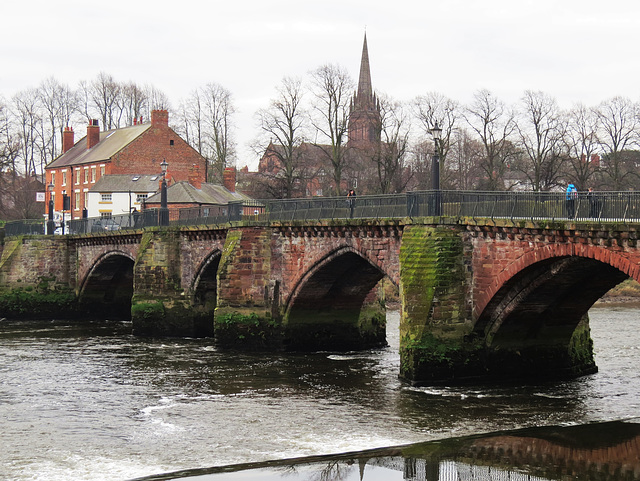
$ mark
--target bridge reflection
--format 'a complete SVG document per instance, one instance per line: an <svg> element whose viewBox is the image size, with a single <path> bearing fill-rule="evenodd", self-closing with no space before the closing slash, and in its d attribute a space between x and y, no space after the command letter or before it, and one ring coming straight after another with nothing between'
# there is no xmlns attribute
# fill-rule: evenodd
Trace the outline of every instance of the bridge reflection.
<svg viewBox="0 0 640 481"><path fill-rule="evenodd" d="M577 479L584 480L640 480L640 419L633 422L613 422L567 427L534 428L482 436L476 436L366 451L344 455L326 456L184 471L177 473L141 478L148 481L189 478L195 476L204 481L232 480L272 481L283 479L290 481L316 480L323 481L446 481L489 480L532 481Z"/></svg>

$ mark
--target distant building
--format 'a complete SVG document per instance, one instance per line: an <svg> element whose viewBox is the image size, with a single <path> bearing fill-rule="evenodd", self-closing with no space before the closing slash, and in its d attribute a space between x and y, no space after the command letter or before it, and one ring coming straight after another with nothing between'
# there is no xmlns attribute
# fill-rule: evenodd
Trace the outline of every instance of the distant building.
<svg viewBox="0 0 640 481"><path fill-rule="evenodd" d="M41 195L45 190L41 176L31 175L25 175L17 172L9 171L0 172L0 217L4 220L37 219L41 219L45 211L45 202Z"/></svg>
<svg viewBox="0 0 640 481"><path fill-rule="evenodd" d="M236 168L226 168L224 172L224 185L202 183L197 187L185 181L175 183L167 187L167 204L170 220L178 220L182 217L212 217L227 216L229 212L229 204L245 202L253 200L248 196L236 191ZM159 192L145 199L144 208L161 208L161 196ZM250 214L254 213L250 210L242 213Z"/></svg>
<svg viewBox="0 0 640 481"><path fill-rule="evenodd" d="M145 200L159 191L162 174L144 175L117 174L119 175L106 175L100 178L88 192L87 217L109 217L113 216L142 210Z"/></svg>
<svg viewBox="0 0 640 481"><path fill-rule="evenodd" d="M170 181L186 181L198 185L206 180L207 161L194 149L168 126L168 112L164 110L153 110L151 116L151 122L142 123L142 118L132 126L100 132L98 120L92 120L87 128L87 136L74 144L74 133L72 128L66 127L63 133L63 153L45 168L46 178L45 183L53 185L53 192L46 196L53 195L56 212L63 209L63 195L70 196L70 209L73 218L80 218L84 209L89 209L89 194L92 189L103 176L114 175L161 175L160 164L165 160L168 164L167 176ZM134 193L142 195L148 192L144 190Z"/></svg>

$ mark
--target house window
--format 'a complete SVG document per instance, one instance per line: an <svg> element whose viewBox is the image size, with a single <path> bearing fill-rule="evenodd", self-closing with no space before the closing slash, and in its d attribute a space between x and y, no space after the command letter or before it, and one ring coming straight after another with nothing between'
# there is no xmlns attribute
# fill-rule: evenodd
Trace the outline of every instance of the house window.
<svg viewBox="0 0 640 481"><path fill-rule="evenodd" d="M112 217L112 212L110 211L101 211L100 213L100 217L103 219L107 219Z"/></svg>
<svg viewBox="0 0 640 481"><path fill-rule="evenodd" d="M78 168L76 169L75 170L75 184L78 185L79 185L80 181L80 169Z"/></svg>
<svg viewBox="0 0 640 481"><path fill-rule="evenodd" d="M101 193L101 202L112 202L112 194L110 193Z"/></svg>
<svg viewBox="0 0 640 481"><path fill-rule="evenodd" d="M81 192L77 191L75 193L75 203L74 210L78 211L79 209L80 211L80 193Z"/></svg>
<svg viewBox="0 0 640 481"><path fill-rule="evenodd" d="M89 194L87 190L85 190L84 193L84 204L85 208L88 208L88 199L89 201L88 194Z"/></svg>
<svg viewBox="0 0 640 481"><path fill-rule="evenodd" d="M51 184L55 185L55 171L52 171L51 174Z"/></svg>
<svg viewBox="0 0 640 481"><path fill-rule="evenodd" d="M148 196L147 192L142 194L136 194L136 202L139 203L143 203L146 199Z"/></svg>
<svg viewBox="0 0 640 481"><path fill-rule="evenodd" d="M170 146L173 146L174 145L174 141L172 138L170 141Z"/></svg>
<svg viewBox="0 0 640 481"><path fill-rule="evenodd" d="M94 183L96 182L96 168L97 167L93 166L91 168L91 182Z"/></svg>
<svg viewBox="0 0 640 481"><path fill-rule="evenodd" d="M100 176L104 176L105 174L105 165L100 165Z"/></svg>
<svg viewBox="0 0 640 481"><path fill-rule="evenodd" d="M84 182L85 184L89 182L89 172L88 167L85 167L84 170Z"/></svg>
<svg viewBox="0 0 640 481"><path fill-rule="evenodd" d="M62 185L65 186L66 186L67 182L67 171L65 170L63 170L61 171L62 175Z"/></svg>

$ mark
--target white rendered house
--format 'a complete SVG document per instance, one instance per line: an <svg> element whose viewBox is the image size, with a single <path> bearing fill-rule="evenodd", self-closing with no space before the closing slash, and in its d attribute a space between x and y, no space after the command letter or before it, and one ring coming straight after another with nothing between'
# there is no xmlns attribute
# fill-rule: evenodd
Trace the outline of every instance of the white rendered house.
<svg viewBox="0 0 640 481"><path fill-rule="evenodd" d="M86 193L87 217L91 218L98 217L109 217L126 214L136 211L141 211L143 202L159 191L162 178L161 174L149 175L136 175L123 174L119 175L108 175L101 177L93 187Z"/></svg>

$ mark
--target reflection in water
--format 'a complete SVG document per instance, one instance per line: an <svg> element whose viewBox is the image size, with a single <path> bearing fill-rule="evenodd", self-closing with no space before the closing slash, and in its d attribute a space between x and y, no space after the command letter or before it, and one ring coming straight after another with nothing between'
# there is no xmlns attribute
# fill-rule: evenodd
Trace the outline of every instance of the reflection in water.
<svg viewBox="0 0 640 481"><path fill-rule="evenodd" d="M344 455L329 456L186 471L139 479L149 481L193 478L203 481L235 480L272 481L284 479L288 481L453 481L476 480L564 480L569 479L592 480L640 480L640 420L565 427L532 428L483 436L475 436L366 451Z"/></svg>

